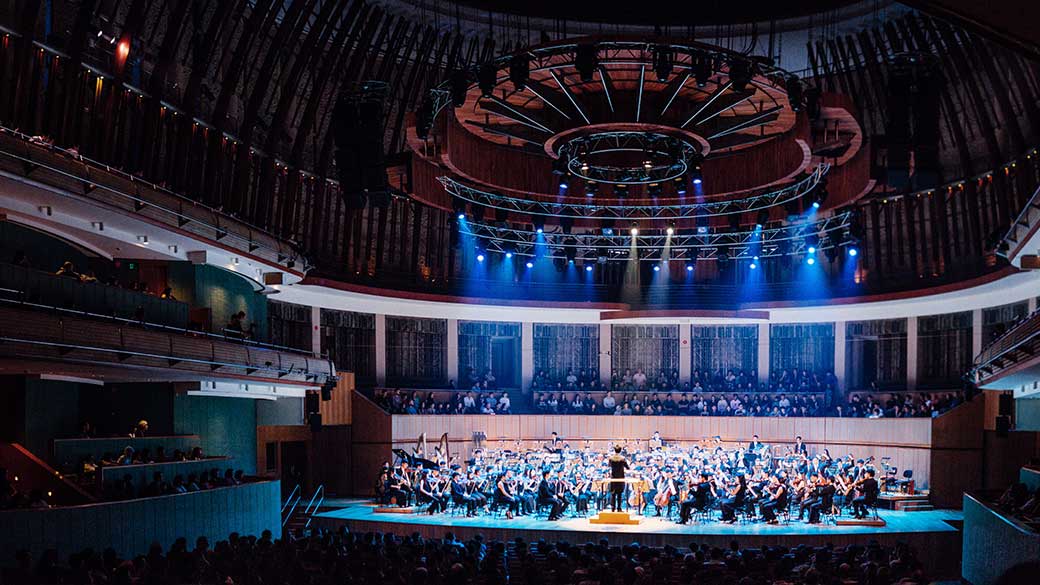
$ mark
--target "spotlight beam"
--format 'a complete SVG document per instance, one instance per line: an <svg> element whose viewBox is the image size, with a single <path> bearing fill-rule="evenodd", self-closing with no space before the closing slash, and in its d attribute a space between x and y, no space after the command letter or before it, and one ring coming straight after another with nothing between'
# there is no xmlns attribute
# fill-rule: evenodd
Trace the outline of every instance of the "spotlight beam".
<svg viewBox="0 0 1040 585"><path fill-rule="evenodd" d="M546 104L565 118L570 121L571 116L567 114L557 102L561 96L558 92L549 87L544 85L537 81L529 80L526 85L526 89L528 90Z"/></svg>
<svg viewBox="0 0 1040 585"><path fill-rule="evenodd" d="M555 131L521 111L517 109L507 102L497 97L486 98L480 101L482 109L490 113L550 134L555 134ZM492 103L486 103L489 99Z"/></svg>
<svg viewBox="0 0 1040 585"><path fill-rule="evenodd" d="M688 124L694 120L719 97L732 86L732 82L727 82L726 84L718 87L708 100L690 116L679 128L685 128Z"/></svg>
<svg viewBox="0 0 1040 585"><path fill-rule="evenodd" d="M691 76L689 72L687 72L679 76L671 82L675 86L674 90L661 111L659 115L663 116Z"/></svg>
<svg viewBox="0 0 1040 585"><path fill-rule="evenodd" d="M550 70L550 74L557 84L576 110L585 121L586 124L591 124L590 120L584 111L581 107L572 93L566 85L562 81L554 70Z"/></svg>

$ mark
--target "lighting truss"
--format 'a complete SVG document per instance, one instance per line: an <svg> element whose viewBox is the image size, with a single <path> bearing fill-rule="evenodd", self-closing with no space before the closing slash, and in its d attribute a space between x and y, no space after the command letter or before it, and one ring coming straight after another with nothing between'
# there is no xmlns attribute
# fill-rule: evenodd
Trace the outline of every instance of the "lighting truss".
<svg viewBox="0 0 1040 585"><path fill-rule="evenodd" d="M680 138L658 133L622 131L612 132L601 132L576 138L568 142L560 149L559 156L566 161L570 173L584 180L608 184L624 184L631 185L670 181L685 174L692 160L699 156L698 149L687 141ZM591 164L587 159L596 155L617 152L640 153L652 163L646 169L641 162L636 166L626 167ZM661 163L653 159L665 159Z"/></svg>
<svg viewBox="0 0 1040 585"><path fill-rule="evenodd" d="M841 246L841 237L851 224L853 211L842 211L826 218L769 229L738 231L697 233L696 229L682 229L670 236L662 231L651 233L642 230L635 237L627 234L604 235L600 232L566 234L561 231L545 231L541 233L504 226L470 222L466 224L466 234L477 239L487 251L502 253L509 252L516 256L556 258L567 258L567 250L574 250L572 257L582 257L594 254L615 261L627 261L633 251L640 261L714 259L723 249L731 259L767 258L804 254L807 249L806 236L816 234L820 241L815 245L817 252Z"/></svg>
<svg viewBox="0 0 1040 585"><path fill-rule="evenodd" d="M523 214L544 216L589 219L607 218L641 220L668 220L729 215L750 212L782 205L798 199L813 190L823 179L830 168L829 163L821 163L809 176L782 189L760 193L736 199L721 199L685 202L674 204L650 204L626 203L620 200L612 204L558 202L527 199L486 191L464 184L449 176L438 177L446 192L455 197L484 207Z"/></svg>

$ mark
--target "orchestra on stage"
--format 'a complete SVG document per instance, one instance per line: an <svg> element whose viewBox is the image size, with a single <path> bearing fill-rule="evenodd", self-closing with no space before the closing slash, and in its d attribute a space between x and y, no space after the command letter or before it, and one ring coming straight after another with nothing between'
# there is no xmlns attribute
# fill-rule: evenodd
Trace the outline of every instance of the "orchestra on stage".
<svg viewBox="0 0 1040 585"><path fill-rule="evenodd" d="M428 513L500 514L508 518L544 513L550 522L567 516L584 517L594 510L625 511L673 519L680 524L718 520L722 522L757 521L776 524L796 518L815 525L826 517L848 513L855 518L865 518L875 512L882 482L873 457L856 459L852 454L833 457L826 448L812 454L799 436L792 445L771 447L754 436L750 442L735 447L724 445L719 436L684 445L666 443L658 433L644 441L618 441L605 450L592 449L588 440L579 448L573 448L554 432L539 448L522 448L519 442L506 448L478 447L465 462L450 455L446 436L429 452L423 436L411 453L396 449L396 461L384 463L375 485L377 500L384 506L416 506Z"/></svg>

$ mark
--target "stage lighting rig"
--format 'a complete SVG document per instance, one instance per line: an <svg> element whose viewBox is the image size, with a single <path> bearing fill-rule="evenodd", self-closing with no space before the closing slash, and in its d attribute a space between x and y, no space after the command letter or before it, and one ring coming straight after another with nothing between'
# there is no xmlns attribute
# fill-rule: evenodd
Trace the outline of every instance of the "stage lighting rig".
<svg viewBox="0 0 1040 585"><path fill-rule="evenodd" d="M794 112L799 112L802 108L804 97L804 87L801 80L797 76L793 75L787 79L786 89L788 93L788 97L791 107Z"/></svg>
<svg viewBox="0 0 1040 585"><path fill-rule="evenodd" d="M484 63L479 67L477 75L478 84L481 91L481 95L486 98L492 97L497 81L497 68L491 63Z"/></svg>
<svg viewBox="0 0 1040 585"><path fill-rule="evenodd" d="M457 70L450 76L450 89L452 106L456 108L462 107L465 104L469 81L468 76L465 70Z"/></svg>
<svg viewBox="0 0 1040 585"><path fill-rule="evenodd" d="M729 75L733 90L737 92L741 92L745 91L753 76L753 71L751 62L743 58L732 58L729 63Z"/></svg>
<svg viewBox="0 0 1040 585"><path fill-rule="evenodd" d="M652 59L652 66L658 82L666 82L671 74L673 69L673 55L670 47L663 45L655 45L652 49L653 56Z"/></svg>
<svg viewBox="0 0 1040 585"><path fill-rule="evenodd" d="M692 56L694 74L697 87L702 88L706 86L711 76L713 68L712 60L709 56L702 54Z"/></svg>
<svg viewBox="0 0 1040 585"><path fill-rule="evenodd" d="M509 72L509 77L514 85L516 91L521 91L525 89L530 73L530 56L526 53L521 53L514 56L510 59Z"/></svg>

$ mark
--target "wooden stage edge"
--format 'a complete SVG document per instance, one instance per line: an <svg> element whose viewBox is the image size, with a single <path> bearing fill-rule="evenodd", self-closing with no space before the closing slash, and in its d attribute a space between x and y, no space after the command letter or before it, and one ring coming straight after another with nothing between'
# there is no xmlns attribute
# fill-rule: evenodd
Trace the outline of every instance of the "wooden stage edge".
<svg viewBox="0 0 1040 585"><path fill-rule="evenodd" d="M314 516L312 525L332 530L344 525L354 532L391 532L402 536L417 533L426 538L441 538L449 531L464 540L480 535L486 540L511 540L520 537L529 542L540 540L564 540L577 544L605 539L613 545L636 543L657 547L668 545L684 550L692 543L728 548L731 541L737 540L742 547L807 545L811 546L865 544L875 541L883 545L906 543L915 548L932 579L956 579L960 577L961 531L955 527L962 519L961 511L947 510L916 512L878 511L886 526L850 525L809 525L793 521L789 524L774 526L757 523L729 525L713 521L682 526L656 517L642 517L638 525L617 525L591 524L588 518L566 518L557 522L525 517L509 520L499 517L468 518L443 514L375 514L371 506L355 501L344 503L343 507Z"/></svg>

